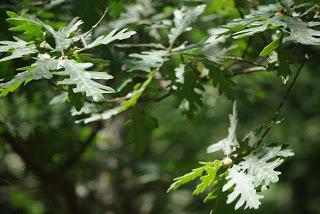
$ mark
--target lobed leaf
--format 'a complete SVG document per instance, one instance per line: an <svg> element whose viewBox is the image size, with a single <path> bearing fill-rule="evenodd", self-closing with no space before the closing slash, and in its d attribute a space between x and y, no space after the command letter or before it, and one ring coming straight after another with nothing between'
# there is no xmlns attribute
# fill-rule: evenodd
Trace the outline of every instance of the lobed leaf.
<svg viewBox="0 0 320 214"><path fill-rule="evenodd" d="M190 9L184 7L178 10L174 10L174 18L173 23L174 21L174 27L170 29L169 40L170 46L174 45L173 44L176 40L183 32L188 31L191 24L196 20L199 15L203 13L206 7L206 5L200 5L192 9L191 7Z"/></svg>
<svg viewBox="0 0 320 214"><path fill-rule="evenodd" d="M92 97L94 101L100 101L104 99L103 93L112 93L116 92L110 87L106 86L92 80L95 79L108 80L113 78L112 76L104 72L95 72L91 71L91 72L85 71L94 65L91 63L80 63L74 60L59 60L60 65L65 69L61 71L54 72L55 75L69 76L69 78L57 82L57 84L64 85L74 85L73 92L76 93L85 93L87 97Z"/></svg>
<svg viewBox="0 0 320 214"><path fill-rule="evenodd" d="M239 144L237 140L236 135L237 118L236 101L235 101L233 105L233 113L229 115L230 125L230 126L228 129L228 136L225 138L214 144L213 144L207 148L207 152L210 153L216 152L217 151L222 150L226 156L230 155L238 146L239 148Z"/></svg>
<svg viewBox="0 0 320 214"><path fill-rule="evenodd" d="M78 41L82 38L83 35L78 35L78 30L79 26L83 24L83 21L76 17L65 27L62 28L57 31L52 28L51 26L46 24L39 20L37 20L53 37L55 41L55 50L62 51L70 47L70 45Z"/></svg>
<svg viewBox="0 0 320 214"><path fill-rule="evenodd" d="M18 58L20 58L26 55L33 54L38 52L35 45L31 43L26 42L16 37L13 38L17 41L0 41L0 52L6 52L11 54L11 55L1 58L0 61L1 62Z"/></svg>
<svg viewBox="0 0 320 214"><path fill-rule="evenodd" d="M46 79L50 79L54 75L49 71L58 69L58 61L55 59L47 58L38 58L36 62L30 66L21 69L19 70L24 70L23 72L19 73L11 80L7 82L1 83L0 82L0 86L1 96L5 96L10 92L12 92L16 90L21 84L29 82L32 80Z"/></svg>
<svg viewBox="0 0 320 214"><path fill-rule="evenodd" d="M135 31L127 31L127 28L125 28L120 31L119 31L116 29L112 30L110 33L105 36L100 36L91 43L85 46L83 49L88 49L101 45L106 45L116 40L122 40L130 38L130 37L136 33Z"/></svg>

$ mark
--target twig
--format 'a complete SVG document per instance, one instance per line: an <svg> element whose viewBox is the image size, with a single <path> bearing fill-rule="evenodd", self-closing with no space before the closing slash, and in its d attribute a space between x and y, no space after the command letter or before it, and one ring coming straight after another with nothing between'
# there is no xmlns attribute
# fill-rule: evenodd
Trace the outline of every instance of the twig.
<svg viewBox="0 0 320 214"><path fill-rule="evenodd" d="M102 21L105 17L107 15L108 9L106 8L103 13L99 20L98 20L96 24L94 24L91 28L83 37L85 37L94 31Z"/></svg>
<svg viewBox="0 0 320 214"><path fill-rule="evenodd" d="M119 102L130 99L131 98L131 94L130 93L125 96L119 97L118 97L110 99L103 101L104 102L108 103Z"/></svg>
<svg viewBox="0 0 320 214"><path fill-rule="evenodd" d="M300 74L306 62L306 59L300 66L297 71L297 72L288 88L286 91L279 104L272 119L271 124L275 123L279 116L281 110L284 105L284 104L287 99L289 94L296 82L298 77ZM263 140L265 137L269 132L272 127L273 126L269 126L262 135L259 141L258 141L257 145L260 145Z"/></svg>
<svg viewBox="0 0 320 214"><path fill-rule="evenodd" d="M247 68L237 72L233 72L232 74L228 75L228 77L232 77L240 75L253 73L260 72L271 72L267 70L266 67L262 66L255 66L257 67L253 67Z"/></svg>
<svg viewBox="0 0 320 214"><path fill-rule="evenodd" d="M81 41L85 41L82 39L84 38L90 34L95 30L105 17L107 13L108 9L107 11L107 8L106 8L103 13L99 20L98 19L97 23L92 26L90 30L85 33L82 38ZM84 47L85 48L81 48L75 51L74 51L73 55L77 54L78 53L84 51L82 50L86 50L86 48ZM85 42L82 44L85 46Z"/></svg>
<svg viewBox="0 0 320 214"><path fill-rule="evenodd" d="M264 67L266 70L267 68L268 67L257 63L256 62L247 60L242 57L234 56L222 56L218 58L229 60L233 60L242 62L253 65L258 66Z"/></svg>
<svg viewBox="0 0 320 214"><path fill-rule="evenodd" d="M244 15L240 8L238 3L237 0L234 0L234 4L241 18L244 18Z"/></svg>
<svg viewBox="0 0 320 214"><path fill-rule="evenodd" d="M157 102L159 102L165 99L171 95L173 93L169 92L157 98L142 98L140 101L140 103Z"/></svg>

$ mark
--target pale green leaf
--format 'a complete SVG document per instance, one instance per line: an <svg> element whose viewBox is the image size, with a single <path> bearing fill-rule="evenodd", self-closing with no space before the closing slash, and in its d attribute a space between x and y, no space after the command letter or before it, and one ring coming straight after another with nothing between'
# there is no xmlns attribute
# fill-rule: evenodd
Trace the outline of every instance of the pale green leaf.
<svg viewBox="0 0 320 214"><path fill-rule="evenodd" d="M88 123L101 120L105 120L109 119L114 116L119 114L136 105L136 104L141 96L153 79L155 74L155 72L151 72L150 74L149 72L148 78L140 87L140 88L135 90L127 95L127 100L123 102L118 106L114 108L105 111L99 114L100 113L92 114L91 116L84 119L78 120L77 123L83 122L84 123Z"/></svg>
<svg viewBox="0 0 320 214"><path fill-rule="evenodd" d="M99 101L104 99L103 93L114 93L115 91L110 87L100 84L92 79L97 79L108 80L113 78L112 76L104 72L85 71L94 65L91 63L79 63L74 60L60 60L59 63L65 70L54 72L55 75L68 76L70 77L56 83L62 85L74 85L73 92L76 93L85 93L87 97L92 97L94 101Z"/></svg>
<svg viewBox="0 0 320 214"><path fill-rule="evenodd" d="M24 70L23 72L19 73L11 80L7 82L1 83L0 82L0 86L1 96L4 96L11 92L15 91L21 84L26 83L32 80L47 79L53 78L52 77L52 72L49 71L52 70L56 70L58 67L58 62L56 59L46 58L48 59L43 58L39 58L35 63L28 67L26 67L19 70Z"/></svg>
<svg viewBox="0 0 320 214"><path fill-rule="evenodd" d="M284 160L278 157L287 157L295 155L291 150L281 150L280 146L277 147L267 147L260 149L257 153L252 153L244 158L244 161L240 162L239 165L243 170L246 170L249 175L253 176L254 180L255 187L262 186L262 190L265 190L271 183L275 183L279 181L279 175L282 173L274 169L284 162Z"/></svg>
<svg viewBox="0 0 320 214"><path fill-rule="evenodd" d="M239 195L240 197L235 206L236 210L245 204L245 208L251 208L258 209L260 205L260 200L264 196L257 194L256 188L261 187L261 191L265 191L270 184L280 181L278 176L282 173L274 170L283 162L283 157L288 157L294 155L291 150L282 150L280 146L276 147L261 147L258 151L250 153L249 155L244 157L244 160L237 165L233 165L233 167L228 170L227 183L223 187L223 191L231 190L231 192L228 196L227 203L231 203L237 199Z"/></svg>
<svg viewBox="0 0 320 214"><path fill-rule="evenodd" d="M100 36L91 43L85 46L83 49L88 49L101 45L106 45L116 40L122 40L130 38L130 37L136 33L135 31L127 31L127 29L126 28L119 31L116 29L115 29L105 36Z"/></svg>
<svg viewBox="0 0 320 214"><path fill-rule="evenodd" d="M10 53L11 55L4 57L0 59L0 62L14 59L23 57L23 56L36 53L38 52L35 45L24 41L16 37L13 38L17 41L0 41L0 52Z"/></svg>
<svg viewBox="0 0 320 214"><path fill-rule="evenodd" d="M194 8L188 8L184 7L180 9L174 11L174 18L173 23L174 21L174 26L170 31L169 38L169 42L172 47L173 44L180 35L186 31L190 30L190 25L196 20L198 16L204 12L206 5L200 5Z"/></svg>
<svg viewBox="0 0 320 214"><path fill-rule="evenodd" d="M133 71L138 70L147 72L151 72L153 69L161 67L163 63L167 61L168 59L167 57L169 56L168 52L163 50L154 50L150 51L146 51L139 54L130 54L129 56L133 58L135 58L138 60L131 60L129 63L129 71Z"/></svg>
<svg viewBox="0 0 320 214"><path fill-rule="evenodd" d="M236 165L235 164L232 168L228 169L228 176L225 178L229 181L223 186L223 191L228 191L226 190L232 189L232 192L228 195L226 203L229 204L236 200L239 196L241 196L240 197L235 206L236 210L240 208L241 206L245 205L244 209L248 208L252 209L250 208L258 209L261 203L260 201L263 197L262 195L258 195L255 189L255 187L253 183L254 179L251 175L247 175L244 171L242 171L240 167Z"/></svg>
<svg viewBox="0 0 320 214"><path fill-rule="evenodd" d="M288 26L290 30L290 36L286 38L290 41L293 41L301 44L308 45L320 45L320 31L310 28L307 23L303 22L300 18L296 17L291 17L287 19L288 25Z"/></svg>
<svg viewBox="0 0 320 214"><path fill-rule="evenodd" d="M78 19L80 18L76 17L65 27L62 28L57 31L52 28L51 26L46 24L39 20L37 20L53 37L55 41L55 50L63 51L64 50L70 47L71 44L80 40L82 35L78 35L78 30L79 26L83 24L83 21L82 21Z"/></svg>
<svg viewBox="0 0 320 214"><path fill-rule="evenodd" d="M283 20L282 16L275 16L279 6L278 4L270 4L267 6L260 6L250 14L240 19L236 19L224 26L228 30L222 34L231 34L233 38L237 39L238 38L246 37L251 36L255 34L263 32L269 29L276 29L284 27L285 28L288 24Z"/></svg>
<svg viewBox="0 0 320 214"><path fill-rule="evenodd" d="M52 98L52 99L49 103L50 105L54 105L64 103L68 100L68 93L66 92L64 92L60 94Z"/></svg>
<svg viewBox="0 0 320 214"><path fill-rule="evenodd" d="M238 147L239 147L239 144L237 140L236 135L237 117L236 102L234 102L233 107L233 113L229 115L230 125L230 126L228 129L228 136L225 138L214 144L213 144L207 148L207 152L210 153L212 153L221 150L225 153L224 154L228 156L229 155Z"/></svg>

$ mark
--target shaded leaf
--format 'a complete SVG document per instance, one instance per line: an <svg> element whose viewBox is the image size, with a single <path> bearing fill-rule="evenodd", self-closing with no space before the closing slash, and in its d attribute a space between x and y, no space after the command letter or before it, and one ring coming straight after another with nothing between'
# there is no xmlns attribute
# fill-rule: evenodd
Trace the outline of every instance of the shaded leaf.
<svg viewBox="0 0 320 214"><path fill-rule="evenodd" d="M286 39L297 42L301 44L308 45L319 45L320 43L320 31L315 30L311 28L306 24L308 23L303 22L300 18L296 17L290 17L287 19L289 30L290 28L290 36Z"/></svg>
<svg viewBox="0 0 320 214"><path fill-rule="evenodd" d="M174 26L170 31L169 38L169 42L171 46L172 46L175 41L183 32L188 31L191 24L195 21L198 16L204 12L206 5L200 5L196 7L188 9L188 8L183 7L182 9L176 10L174 12L174 18L173 23L174 21Z"/></svg>
<svg viewBox="0 0 320 214"><path fill-rule="evenodd" d="M184 66L180 65L181 66L176 69L176 78L177 78L173 86L176 92L178 99L179 104L179 108L182 109L182 113L187 115L190 118L192 118L194 114L199 107L199 106L203 106L201 90L202 92L204 90L203 86L199 81L193 70L189 69L188 69Z"/></svg>
<svg viewBox="0 0 320 214"><path fill-rule="evenodd" d="M139 54L130 54L129 56L133 58L135 58L138 60L131 60L129 63L129 71L133 71L138 70L147 72L151 72L153 69L161 67L164 62L168 60L167 57L169 55L167 51L161 50L153 50L151 51L146 51Z"/></svg>
<svg viewBox="0 0 320 214"><path fill-rule="evenodd" d="M1 96L4 96L11 92L15 91L21 84L29 82L32 80L46 79L50 79L54 75L49 71L52 70L56 70L58 67L58 61L54 59L49 58L47 59L43 58L39 58L35 63L30 66L23 68L19 69L24 71L20 73L19 73L11 80L7 82L1 83L0 84Z"/></svg>
<svg viewBox="0 0 320 214"><path fill-rule="evenodd" d="M145 151L151 140L151 136L152 130L158 127L157 119L153 117L144 110L136 109L135 108L129 120L127 123L125 129L126 127L127 132L126 137L127 135L126 140L132 142L134 145L135 154L137 155L141 155Z"/></svg>

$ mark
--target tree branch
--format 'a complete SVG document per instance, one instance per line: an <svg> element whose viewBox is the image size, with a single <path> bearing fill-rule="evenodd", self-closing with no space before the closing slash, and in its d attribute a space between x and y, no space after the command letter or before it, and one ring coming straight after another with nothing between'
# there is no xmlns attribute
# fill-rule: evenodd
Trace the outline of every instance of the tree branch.
<svg viewBox="0 0 320 214"><path fill-rule="evenodd" d="M244 18L244 16L243 12L242 12L237 0L234 0L234 4L241 18Z"/></svg>
<svg viewBox="0 0 320 214"><path fill-rule="evenodd" d="M19 155L25 164L40 181L46 187L49 183L55 190L59 190L62 194L65 199L67 207L70 213L77 214L81 212L78 206L78 198L75 192L75 188L73 182L67 178L64 174L58 173L54 171L49 171L44 168L35 160L33 155L27 151L26 151L24 147L20 145L24 140L18 138L7 132L1 133L0 138L4 139L6 143L10 144L12 151Z"/></svg>
<svg viewBox="0 0 320 214"><path fill-rule="evenodd" d="M78 151L71 156L62 164L58 167L57 167L56 171L61 172L65 172L66 170L70 170L81 158L81 157L86 150L94 141L98 133L103 127L103 123L101 122L100 121L95 129L94 127L94 129L88 137L81 145Z"/></svg>
<svg viewBox="0 0 320 214"><path fill-rule="evenodd" d="M218 58L221 58L219 59L233 60L246 63L249 64L257 66L262 66L260 67L268 68L265 66L260 64L253 61L251 61L247 60L242 57L234 56L222 56Z"/></svg>
<svg viewBox="0 0 320 214"><path fill-rule="evenodd" d="M265 68L267 67L261 66L254 66L256 67L252 67L248 68L238 71L232 73L232 74L226 76L229 77L234 77L240 75L253 73L260 72L271 72Z"/></svg>
<svg viewBox="0 0 320 214"><path fill-rule="evenodd" d="M1 138L5 140L6 143L8 143L13 151L13 152L17 153L26 164L31 170L34 174L40 178L43 178L48 179L48 177L50 177L49 173L44 169L34 160L33 155L32 155L25 151L25 150L20 144L18 141L23 141L20 139L18 140L10 134L6 132L0 135Z"/></svg>
<svg viewBox="0 0 320 214"><path fill-rule="evenodd" d="M305 59L305 60L299 67L291 83L287 89L280 102L278 106L272 119L271 124L273 124L277 121L280 114L280 112L291 91L297 80L305 64L307 59ZM268 126L268 127L262 135L260 139L257 144L257 145L261 144L266 135L267 135L272 127L273 126Z"/></svg>

